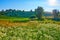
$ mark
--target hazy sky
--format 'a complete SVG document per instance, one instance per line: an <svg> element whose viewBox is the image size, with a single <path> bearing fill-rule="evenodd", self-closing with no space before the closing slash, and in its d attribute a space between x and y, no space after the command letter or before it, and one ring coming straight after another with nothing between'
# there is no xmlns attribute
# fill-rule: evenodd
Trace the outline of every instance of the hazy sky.
<svg viewBox="0 0 60 40"><path fill-rule="evenodd" d="M5 9L13 9L26 10L31 10L32 9L33 10L39 6L43 7L45 11L53 11L51 10L56 9L60 10L60 0L0 0L0 10Z"/></svg>

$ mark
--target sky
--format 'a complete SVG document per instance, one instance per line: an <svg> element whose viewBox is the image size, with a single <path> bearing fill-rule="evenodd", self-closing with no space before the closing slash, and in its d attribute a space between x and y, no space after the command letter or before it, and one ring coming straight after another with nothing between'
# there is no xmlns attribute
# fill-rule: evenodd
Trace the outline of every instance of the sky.
<svg viewBox="0 0 60 40"><path fill-rule="evenodd" d="M24 10L28 11L32 9L33 10L37 8L38 6L43 7L44 10L47 11L53 11L51 10L56 9L60 10L60 0L0 0L0 10L5 9L3 10L10 9L14 9L18 10L16 9L20 10Z"/></svg>

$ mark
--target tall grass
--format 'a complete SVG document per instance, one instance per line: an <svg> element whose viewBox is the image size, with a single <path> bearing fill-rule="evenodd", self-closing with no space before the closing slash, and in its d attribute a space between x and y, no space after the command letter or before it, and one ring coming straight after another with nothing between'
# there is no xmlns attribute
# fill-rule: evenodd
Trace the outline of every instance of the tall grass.
<svg viewBox="0 0 60 40"><path fill-rule="evenodd" d="M33 24L36 26L25 26L13 27L8 27L0 26L0 40L60 40L60 25L54 24L41 24L37 25Z"/></svg>

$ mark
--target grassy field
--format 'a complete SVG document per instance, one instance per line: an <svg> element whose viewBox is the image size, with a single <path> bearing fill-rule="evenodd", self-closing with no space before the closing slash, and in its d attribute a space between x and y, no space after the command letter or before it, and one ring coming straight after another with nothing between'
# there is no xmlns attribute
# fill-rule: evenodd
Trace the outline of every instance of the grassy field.
<svg viewBox="0 0 60 40"><path fill-rule="evenodd" d="M60 40L60 25L54 24L43 24L35 25L35 26L31 24L30 26L18 26L10 27L0 26L0 40Z"/></svg>
<svg viewBox="0 0 60 40"><path fill-rule="evenodd" d="M50 20L39 21L35 20L36 21L32 21L28 18L24 18L14 17L6 17L0 16L0 40L60 40L60 22L58 22ZM28 22L28 20L29 20L29 21Z"/></svg>
<svg viewBox="0 0 60 40"><path fill-rule="evenodd" d="M0 16L0 20L6 20L11 22L18 21L16 22L21 21L19 22L29 21L30 19L29 18L25 18L17 17L11 17L7 16L9 17L5 16Z"/></svg>

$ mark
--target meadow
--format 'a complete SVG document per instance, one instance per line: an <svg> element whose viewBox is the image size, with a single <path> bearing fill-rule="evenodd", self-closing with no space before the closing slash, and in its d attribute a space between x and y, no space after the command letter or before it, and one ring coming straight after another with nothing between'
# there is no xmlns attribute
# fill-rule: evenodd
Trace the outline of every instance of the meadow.
<svg viewBox="0 0 60 40"><path fill-rule="evenodd" d="M60 40L60 22L58 22L51 20L38 21L36 20L32 21L28 18L22 18L16 17L18 18L14 17L0 17L0 40Z"/></svg>
<svg viewBox="0 0 60 40"><path fill-rule="evenodd" d="M29 24L29 26L16 26L12 27L0 26L0 40L60 40L60 25L54 24L44 24L34 25L36 24L32 25L34 24Z"/></svg>

